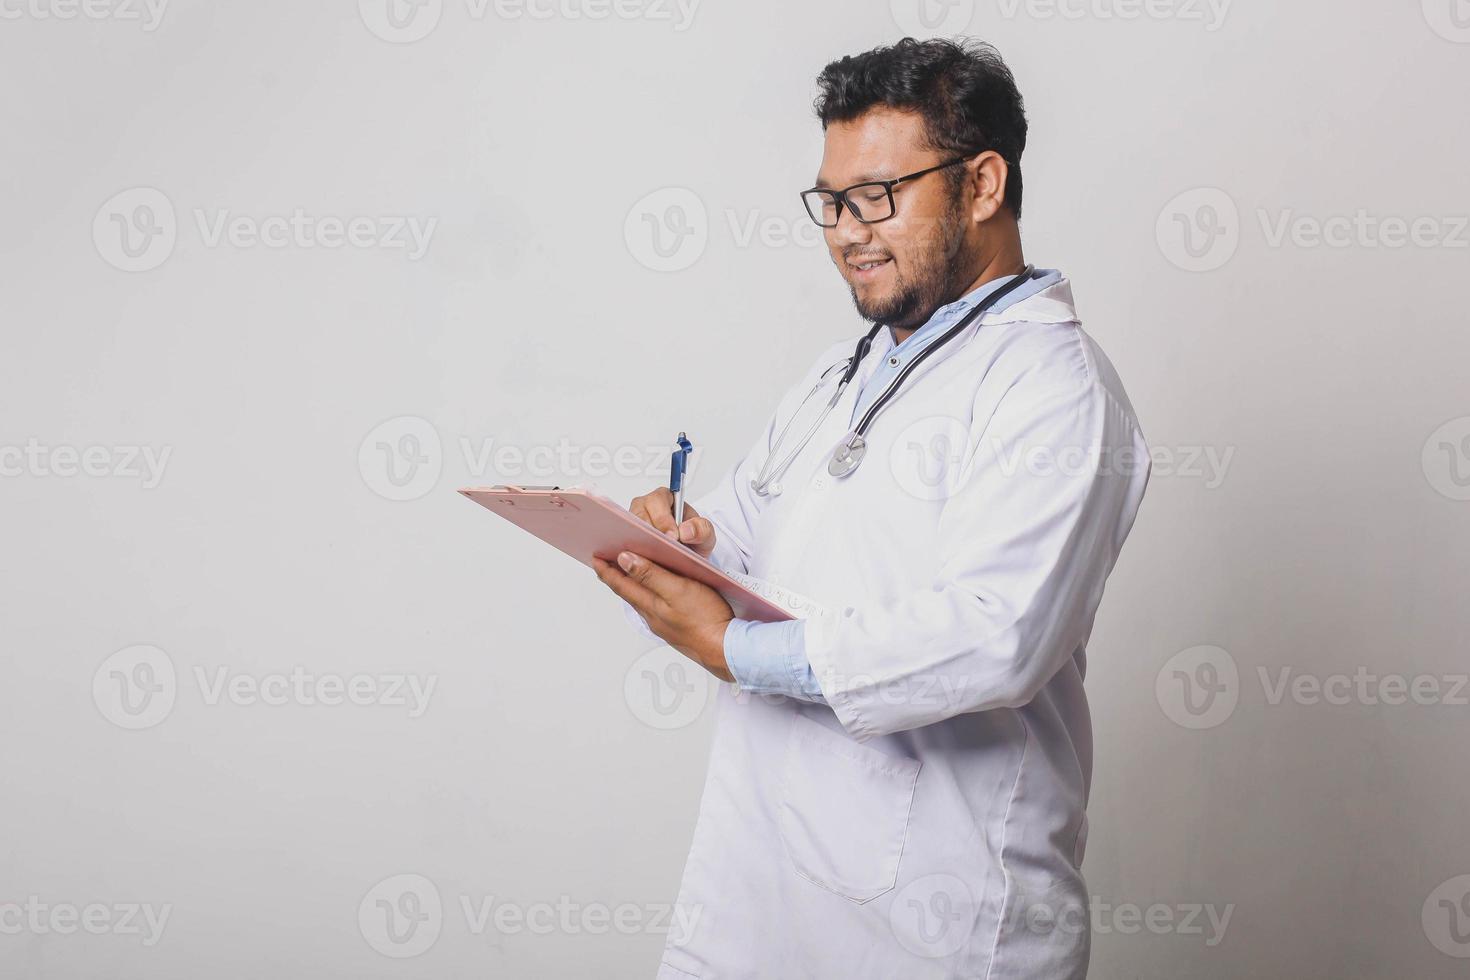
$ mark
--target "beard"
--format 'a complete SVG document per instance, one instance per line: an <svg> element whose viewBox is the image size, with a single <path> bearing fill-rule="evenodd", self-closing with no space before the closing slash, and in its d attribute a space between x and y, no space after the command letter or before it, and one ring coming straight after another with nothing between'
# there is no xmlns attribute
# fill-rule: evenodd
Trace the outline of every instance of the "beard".
<svg viewBox="0 0 1470 980"><path fill-rule="evenodd" d="M955 195L936 223L935 234L918 243L906 274L896 274L894 286L886 296L866 301L860 298L855 287L850 287L854 305L863 319L903 330L913 330L923 325L940 306L958 297L952 294L968 284L967 269L971 266L969 252L965 249L959 196Z"/></svg>

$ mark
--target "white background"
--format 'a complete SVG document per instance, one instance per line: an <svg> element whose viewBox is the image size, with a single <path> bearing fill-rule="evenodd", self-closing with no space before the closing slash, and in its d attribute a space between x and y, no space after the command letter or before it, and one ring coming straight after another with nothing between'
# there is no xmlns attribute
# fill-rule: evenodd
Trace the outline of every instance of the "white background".
<svg viewBox="0 0 1470 980"><path fill-rule="evenodd" d="M650 977L664 938L646 914L634 933L477 927L461 906L612 908L672 902L704 778L711 687L645 647L592 575L453 494L464 483L590 481L624 502L667 475L661 448L682 428L702 447L694 493L733 463L783 390L824 346L863 327L797 203L821 156L812 80L827 61L927 27L995 41L1016 71L1031 117L1023 227L1029 260L1070 274L1084 321L1123 374L1150 442L1165 453L1098 616L1088 682L1098 743L1086 876L1097 903L1094 978L1460 977L1470 951L1464 745L1470 491L1466 318L1469 26L1465 1L1168 3L805 3L706 0L696 6L445 0L394 30L380 2L172 2L155 22L143 7L0 0L0 252L0 504L5 558L0 603L0 904L168 908L159 941L121 927L68 933L0 911L0 974L18 977ZM436 685L424 707L211 696L218 677L259 681L297 669L347 685L411 674ZM1436 680L1434 703L1388 704L1370 680L1334 700L1274 692L1283 672ZM211 239L222 213L252 228L298 212L329 240L333 221L371 220L366 245ZM1108 908L1232 909L1225 936L1138 927ZM571 448L572 473L473 463L486 447ZM418 895L423 931L407 944L384 935L376 899ZM435 223L424 255L378 241L395 217ZM1362 213L1336 247L1312 239L1310 222ZM121 699L142 656L160 700ZM599 452L637 454L642 472L600 475ZM67 466L68 450L100 447L90 475ZM170 454L153 481L129 447ZM1420 243L1384 245L1420 218ZM127 257L117 221L138 222Z"/></svg>

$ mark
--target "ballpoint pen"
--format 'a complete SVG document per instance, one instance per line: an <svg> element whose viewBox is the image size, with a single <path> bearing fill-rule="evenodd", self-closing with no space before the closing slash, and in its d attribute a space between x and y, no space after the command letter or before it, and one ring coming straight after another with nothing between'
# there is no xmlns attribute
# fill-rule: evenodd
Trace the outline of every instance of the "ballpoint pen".
<svg viewBox="0 0 1470 980"><path fill-rule="evenodd" d="M669 487L674 496L674 520L677 528L683 521L685 489L685 479L688 455L694 450L692 444L687 438L685 432L681 431L678 435L675 448L672 455Z"/></svg>

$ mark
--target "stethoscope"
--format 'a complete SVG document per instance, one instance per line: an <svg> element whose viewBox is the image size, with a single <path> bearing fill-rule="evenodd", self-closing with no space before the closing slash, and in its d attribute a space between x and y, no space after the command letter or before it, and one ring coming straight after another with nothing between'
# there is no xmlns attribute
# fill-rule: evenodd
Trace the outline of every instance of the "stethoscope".
<svg viewBox="0 0 1470 980"><path fill-rule="evenodd" d="M779 496L784 489L779 479L808 443L839 401L844 390L856 374L882 324L875 324L857 344L853 354L825 370L777 435L771 451L757 476L751 482L752 489L759 496ZM928 357L999 303L1006 296L1033 278L1034 268L1028 264L1021 274L991 294L936 340L922 350L894 377L861 417L855 428L848 432L833 450L827 465L828 474L840 478L848 476L859 467L867 452L866 435L874 419L886 404L896 396L904 380ZM825 406L794 448L776 464L781 447L792 424L806 405L838 370L843 371L836 388Z"/></svg>

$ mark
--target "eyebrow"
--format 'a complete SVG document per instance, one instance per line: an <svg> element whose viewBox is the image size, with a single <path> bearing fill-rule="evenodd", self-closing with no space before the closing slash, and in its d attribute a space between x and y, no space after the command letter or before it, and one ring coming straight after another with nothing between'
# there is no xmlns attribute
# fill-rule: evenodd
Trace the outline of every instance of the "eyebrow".
<svg viewBox="0 0 1470 980"><path fill-rule="evenodd" d="M852 186L856 184L887 180L892 179L883 171L872 171L863 174L857 175L852 184L846 186ZM825 183L819 175L815 178L814 187L825 189L833 189L831 184Z"/></svg>

